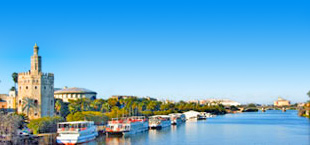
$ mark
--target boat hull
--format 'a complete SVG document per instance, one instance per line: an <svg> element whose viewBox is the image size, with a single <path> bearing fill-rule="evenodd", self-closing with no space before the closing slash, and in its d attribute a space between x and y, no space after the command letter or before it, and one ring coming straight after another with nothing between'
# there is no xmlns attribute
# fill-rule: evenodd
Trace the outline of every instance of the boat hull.
<svg viewBox="0 0 310 145"><path fill-rule="evenodd" d="M91 134L82 136L67 136L57 137L57 143L59 144L63 144L68 145L82 143L88 142L94 140L97 136L98 134L96 133Z"/></svg>
<svg viewBox="0 0 310 145"><path fill-rule="evenodd" d="M171 126L171 121L169 120L166 121L162 120L161 119L160 123L151 123L149 126L150 129L159 129Z"/></svg>

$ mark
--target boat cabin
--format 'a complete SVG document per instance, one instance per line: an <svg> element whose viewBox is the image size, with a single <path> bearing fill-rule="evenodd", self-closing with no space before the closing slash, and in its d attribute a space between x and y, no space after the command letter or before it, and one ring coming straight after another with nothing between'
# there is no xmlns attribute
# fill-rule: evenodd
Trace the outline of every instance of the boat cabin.
<svg viewBox="0 0 310 145"><path fill-rule="evenodd" d="M60 132L76 132L85 130L93 126L94 126L94 122L92 121L77 121L75 122L68 122L58 123L57 126L57 130L58 134Z"/></svg>

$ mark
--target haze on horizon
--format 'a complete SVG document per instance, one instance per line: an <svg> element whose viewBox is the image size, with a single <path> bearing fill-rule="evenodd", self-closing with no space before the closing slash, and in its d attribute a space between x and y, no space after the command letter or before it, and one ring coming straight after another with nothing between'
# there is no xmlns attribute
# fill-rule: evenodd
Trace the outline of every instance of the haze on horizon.
<svg viewBox="0 0 310 145"><path fill-rule="evenodd" d="M47 2L37 1L0 1L0 15L1 19L0 28L0 94L7 93L14 84L10 75L14 72L24 72L30 70L30 57L33 52L33 46L36 41L41 50L43 72L53 72L55 76L55 87L82 87L96 91L101 98L107 98L113 95L125 95L148 96L161 99L184 100L216 98L225 98L245 103L254 103L270 104L280 96L293 102L302 102L310 99L305 95L310 89L309 67L310 41L310 1L303 0L297 1L247 1L243 0L235 1L160 1L112 1L108 2L94 1L51 1Z"/></svg>

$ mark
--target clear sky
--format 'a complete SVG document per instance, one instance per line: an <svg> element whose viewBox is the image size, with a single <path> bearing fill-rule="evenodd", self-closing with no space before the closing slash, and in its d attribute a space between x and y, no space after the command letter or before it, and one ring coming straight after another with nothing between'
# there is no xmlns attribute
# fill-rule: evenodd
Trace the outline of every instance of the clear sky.
<svg viewBox="0 0 310 145"><path fill-rule="evenodd" d="M310 99L305 95L310 89L310 7L310 0L214 0L210 1L206 0L178 0L174 1L162 0L124 1L117 0L109 1L41 1L0 1L0 93L6 93L13 84L11 77L12 72L23 72L30 69L30 57L33 52L33 45L37 41L43 61L43 72L53 72L55 76L55 87L82 87L98 92L98 97L107 98L113 95L126 95L149 96L162 99L183 100L215 98L226 98L238 101L242 103L272 103L279 95L296 103Z"/></svg>

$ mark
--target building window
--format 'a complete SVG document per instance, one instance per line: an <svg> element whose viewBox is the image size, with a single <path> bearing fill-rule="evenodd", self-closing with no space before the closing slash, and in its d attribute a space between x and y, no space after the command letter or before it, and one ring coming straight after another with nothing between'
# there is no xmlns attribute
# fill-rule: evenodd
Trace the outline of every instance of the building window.
<svg viewBox="0 0 310 145"><path fill-rule="evenodd" d="M91 99L91 100L95 100L96 98L96 96L92 96Z"/></svg>
<svg viewBox="0 0 310 145"><path fill-rule="evenodd" d="M28 86L26 86L26 89L28 89Z"/></svg>
<svg viewBox="0 0 310 145"><path fill-rule="evenodd" d="M37 106L38 104L38 100L34 100L34 105Z"/></svg>
<svg viewBox="0 0 310 145"><path fill-rule="evenodd" d="M46 89L46 86L44 86L44 89Z"/></svg>
<svg viewBox="0 0 310 145"><path fill-rule="evenodd" d="M37 86L35 86L35 89L37 89Z"/></svg>
<svg viewBox="0 0 310 145"><path fill-rule="evenodd" d="M35 116L37 116L37 113L34 113Z"/></svg>
<svg viewBox="0 0 310 145"><path fill-rule="evenodd" d="M22 89L21 85L20 87L20 91Z"/></svg>
<svg viewBox="0 0 310 145"><path fill-rule="evenodd" d="M21 105L21 100L19 100L19 105Z"/></svg>
<svg viewBox="0 0 310 145"><path fill-rule="evenodd" d="M51 100L51 104L52 106L54 101L52 100Z"/></svg>

